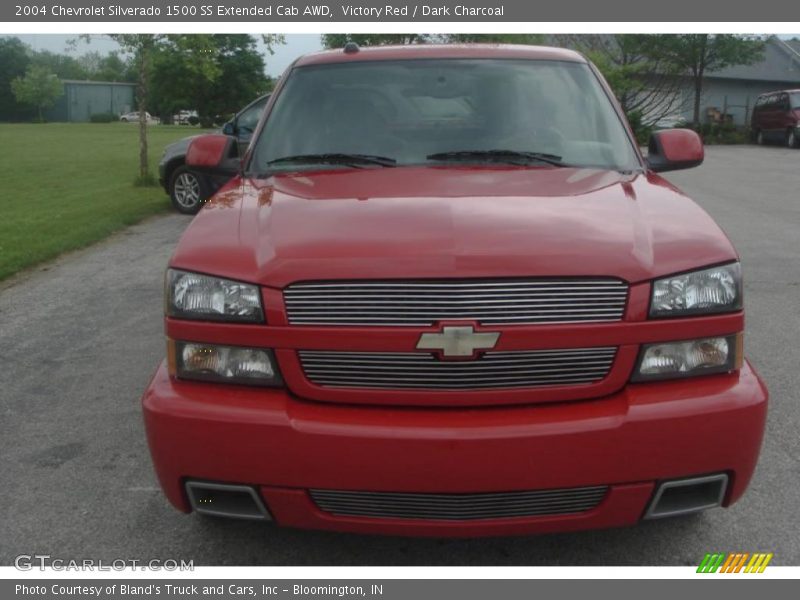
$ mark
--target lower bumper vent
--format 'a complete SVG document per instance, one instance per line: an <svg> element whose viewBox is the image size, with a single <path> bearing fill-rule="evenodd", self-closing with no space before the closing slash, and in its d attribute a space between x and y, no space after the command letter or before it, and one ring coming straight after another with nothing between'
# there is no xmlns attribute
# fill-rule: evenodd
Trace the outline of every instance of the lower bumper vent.
<svg viewBox="0 0 800 600"><path fill-rule="evenodd" d="M322 511L335 515L360 517L435 520L471 520L526 517L579 513L593 509L602 501L608 490L607 486L588 487L551 490L461 494L402 493L328 490L310 490L311 498Z"/></svg>

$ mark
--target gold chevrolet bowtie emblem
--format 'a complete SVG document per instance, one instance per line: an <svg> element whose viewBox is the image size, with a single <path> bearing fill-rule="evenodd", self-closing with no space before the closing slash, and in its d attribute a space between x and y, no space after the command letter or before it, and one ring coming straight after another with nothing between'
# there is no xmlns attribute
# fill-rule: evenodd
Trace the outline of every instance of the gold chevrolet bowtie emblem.
<svg viewBox="0 0 800 600"><path fill-rule="evenodd" d="M488 350L494 348L500 336L500 332L476 332L472 326L445 326L440 333L423 333L415 347L419 350L436 350L444 357L471 357L479 350Z"/></svg>

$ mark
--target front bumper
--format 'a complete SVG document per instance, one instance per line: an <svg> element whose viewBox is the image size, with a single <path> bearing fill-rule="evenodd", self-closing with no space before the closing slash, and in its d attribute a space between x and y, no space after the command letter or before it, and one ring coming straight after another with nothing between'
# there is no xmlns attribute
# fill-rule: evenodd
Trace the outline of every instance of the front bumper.
<svg viewBox="0 0 800 600"><path fill-rule="evenodd" d="M161 159L158 165L158 181L160 186L165 189L169 193L166 173L168 161L165 154Z"/></svg>
<svg viewBox="0 0 800 600"><path fill-rule="evenodd" d="M738 373L674 381L628 385L620 392L600 399L536 405L476 408L419 408L331 404L303 401L284 390L197 383L171 379L162 363L142 398L147 436L157 475L170 503L184 512L191 510L183 487L186 478L256 485L275 521L282 526L405 535L510 535L633 525L643 517L657 481L710 473L726 472L731 480L723 504L728 507L744 493L756 465L766 419L767 391L748 363ZM608 484L609 492L597 508L578 514L496 519L463 522L334 516L317 508L307 489L445 493L491 492L579 487Z"/></svg>

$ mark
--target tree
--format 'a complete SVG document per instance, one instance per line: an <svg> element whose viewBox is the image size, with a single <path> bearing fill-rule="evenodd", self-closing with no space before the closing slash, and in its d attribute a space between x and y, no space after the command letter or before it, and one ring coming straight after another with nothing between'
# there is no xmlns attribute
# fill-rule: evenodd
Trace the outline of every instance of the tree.
<svg viewBox="0 0 800 600"><path fill-rule="evenodd" d="M195 107L210 116L221 105L232 111L269 87L269 81L264 74L263 59L255 48L255 39L246 35L190 35L115 34L107 36L119 44L123 54L131 56L137 84L137 105L139 112L139 171L137 182L144 185L155 183L149 169L146 111L152 106L161 111L177 108ZM263 35L263 39L269 53L277 43L285 43L282 35ZM119 71L119 61L110 58L111 63ZM82 35L81 39L91 42L91 35ZM170 59L169 54L174 53L174 60Z"/></svg>
<svg viewBox="0 0 800 600"><path fill-rule="evenodd" d="M199 115L207 114L207 118L226 117L240 109L244 105L270 90L274 87L272 80L265 74L265 63L263 57L258 51L255 40L246 35L229 34L222 36L215 36L219 50L218 63L221 73L211 88L209 96L198 108ZM268 43L268 51L273 52Z"/></svg>
<svg viewBox="0 0 800 600"><path fill-rule="evenodd" d="M43 112L53 106L57 98L63 95L63 84L56 76L45 67L33 64L26 72L25 77L17 77L11 81L11 87L18 102L36 108L40 122L44 120Z"/></svg>
<svg viewBox="0 0 800 600"><path fill-rule="evenodd" d="M590 34L586 35L555 35L558 44L577 50L587 55L603 74L632 124L637 122L648 128L665 117L672 115L685 103L681 76L682 70L665 57L663 48L665 41L663 37L644 34L621 34L617 35Z"/></svg>
<svg viewBox="0 0 800 600"><path fill-rule="evenodd" d="M100 61L103 59L99 52L94 51L88 52L80 56L76 60L86 75L87 79L92 77L99 69Z"/></svg>
<svg viewBox="0 0 800 600"><path fill-rule="evenodd" d="M42 66L61 79L85 80L88 79L88 71L79 59L65 54L58 54L45 50L31 52L31 64Z"/></svg>
<svg viewBox="0 0 800 600"><path fill-rule="evenodd" d="M119 53L115 52L111 52L99 60L96 71L90 75L91 79L98 81L127 82L132 82L136 80L136 74L130 61L123 60Z"/></svg>
<svg viewBox="0 0 800 600"><path fill-rule="evenodd" d="M282 45L286 43L285 35L281 34L261 34L262 41L270 55L274 55L274 47L278 45Z"/></svg>
<svg viewBox="0 0 800 600"><path fill-rule="evenodd" d="M147 122L146 115L149 97L149 83L152 55L163 40L163 36L150 34L113 34L109 36L119 44L123 51L132 55L137 75L137 91L136 95L139 114L139 173L135 182L140 185L148 185L156 183L150 172L148 154Z"/></svg>
<svg viewBox="0 0 800 600"><path fill-rule="evenodd" d="M197 108L196 104L202 101L211 86L221 73L217 60L218 52L213 40L214 35L189 35L177 34L165 36L163 42L153 53L151 82L152 102L152 110L160 115L169 117L179 109Z"/></svg>
<svg viewBox="0 0 800 600"><path fill-rule="evenodd" d="M122 59L118 52L110 52L109 54L103 55L97 52L89 52L77 57L76 60L83 70L83 78L94 81L127 82L136 80L135 74L132 70L129 62Z"/></svg>
<svg viewBox="0 0 800 600"><path fill-rule="evenodd" d="M28 117L27 111L21 106L11 88L11 81L24 75L30 63L29 48L17 38L11 37L0 38L0 121L15 120Z"/></svg>
<svg viewBox="0 0 800 600"><path fill-rule="evenodd" d="M689 76L692 80L694 98L693 105L693 121L696 127L700 125L700 108L705 75L709 72L720 70L731 66L752 64L763 58L764 43L762 40L729 34L692 34L670 35L661 34L657 36L662 40L661 50L664 54L664 59L671 62L678 69Z"/></svg>
<svg viewBox="0 0 800 600"><path fill-rule="evenodd" d="M179 109L197 109L202 125L211 126L219 116L231 114L270 88L270 82L264 72L264 61L256 45L256 39L249 35L237 34L203 35L194 34L190 35L170 35L154 55L152 80L154 104L160 114L170 116Z"/></svg>

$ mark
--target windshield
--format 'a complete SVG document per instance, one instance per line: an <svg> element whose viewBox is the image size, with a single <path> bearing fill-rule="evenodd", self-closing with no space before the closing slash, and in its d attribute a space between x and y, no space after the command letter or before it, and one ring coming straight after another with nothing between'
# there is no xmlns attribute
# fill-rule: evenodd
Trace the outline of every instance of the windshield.
<svg viewBox="0 0 800 600"><path fill-rule="evenodd" d="M561 165L626 170L640 167L629 137L595 75L586 64L559 61L447 59L443 60L375 61L293 68L254 148L250 171L256 173L317 168L378 168L382 160L385 166L403 166L424 164L502 162L557 167Z"/></svg>
<svg viewBox="0 0 800 600"><path fill-rule="evenodd" d="M789 94L791 107L793 109L800 109L800 92L794 92Z"/></svg>

